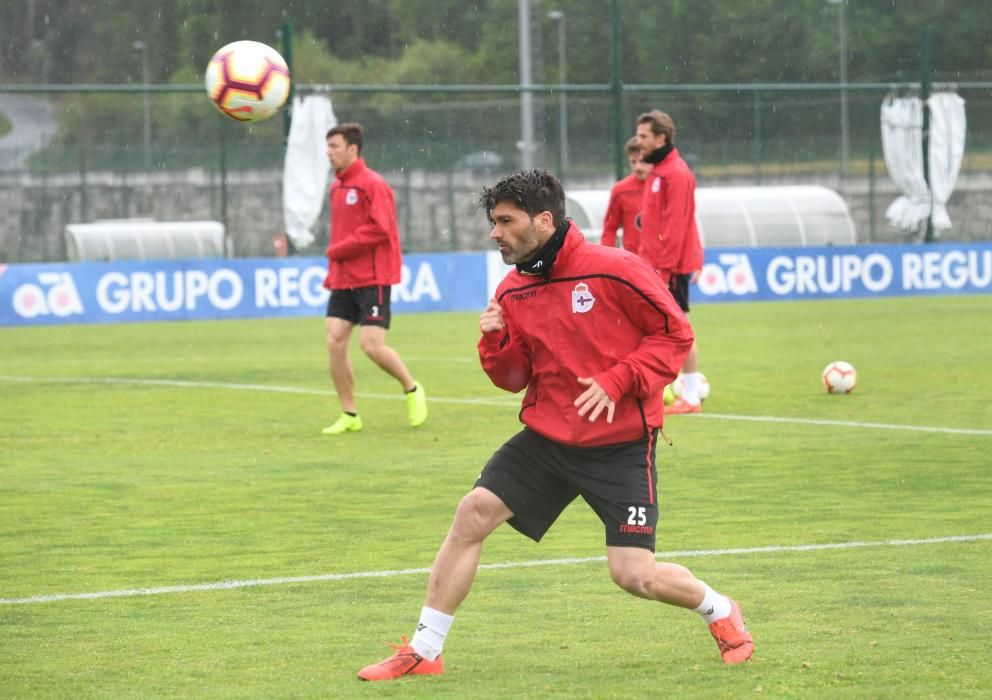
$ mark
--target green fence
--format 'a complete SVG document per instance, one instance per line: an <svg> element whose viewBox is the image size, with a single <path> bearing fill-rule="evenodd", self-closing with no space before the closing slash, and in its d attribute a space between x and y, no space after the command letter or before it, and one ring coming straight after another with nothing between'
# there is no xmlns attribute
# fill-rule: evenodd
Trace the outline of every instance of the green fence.
<svg viewBox="0 0 992 700"><path fill-rule="evenodd" d="M214 109L199 85L0 86L0 110L12 124L0 144L0 262L59 257L60 245L43 239L60 236L65 224L102 218L212 218L237 228L237 255L271 254L270 238L281 229L281 174L285 125L281 117L250 126L225 119ZM895 84L828 84L678 85L624 85L618 101L608 85L559 86L541 85L531 87L535 139L532 163L560 174L567 187L607 187L617 176L617 137L632 133L637 114L658 107L673 115L678 129L677 144L696 172L700 185L817 182L856 194L890 189L880 146L879 110L885 95L913 93L917 85ZM388 176L398 192L401 223L422 233L406 237L409 250L471 247L473 237L460 233L471 214L472 187L521 165L521 88L517 86L298 86L297 94L329 94L338 120L361 121L367 130L366 160ZM992 83L961 83L952 87L965 99L969 126L962 175L992 172ZM865 239L884 240L880 212L892 197L884 192L857 213ZM967 237L985 237L992 226L982 215L968 215L962 230ZM196 196L169 202L169 181L173 190L186 179L198 182ZM847 172L842 172L842 100L847 103L849 160ZM267 199L267 207L248 203L249 197ZM567 154L560 151L562 132L567 134ZM561 98L565 97L567 123L562 123Z"/></svg>

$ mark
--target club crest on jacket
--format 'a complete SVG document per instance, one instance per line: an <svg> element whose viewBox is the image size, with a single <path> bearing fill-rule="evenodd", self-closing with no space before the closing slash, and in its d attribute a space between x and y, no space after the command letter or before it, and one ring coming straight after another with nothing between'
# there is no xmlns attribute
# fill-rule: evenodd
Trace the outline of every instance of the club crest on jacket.
<svg viewBox="0 0 992 700"><path fill-rule="evenodd" d="M595 298L591 293L587 284L581 281L572 291L572 309L573 313L586 313L591 310L595 302Z"/></svg>

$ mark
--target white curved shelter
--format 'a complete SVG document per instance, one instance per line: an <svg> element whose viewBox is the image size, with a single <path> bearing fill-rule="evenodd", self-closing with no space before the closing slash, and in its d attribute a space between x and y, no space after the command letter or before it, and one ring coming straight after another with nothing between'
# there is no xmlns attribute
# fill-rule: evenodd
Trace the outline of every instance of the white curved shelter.
<svg viewBox="0 0 992 700"><path fill-rule="evenodd" d="M66 248L69 261L96 261L201 258L214 258L225 257L225 229L222 223L213 221L159 222L149 219L125 219L119 220L103 220L88 224L68 224L65 229Z"/></svg>
<svg viewBox="0 0 992 700"><path fill-rule="evenodd" d="M696 220L704 247L794 247L855 244L857 240L855 227L844 199L836 192L825 186L700 187L696 189ZM610 190L575 190L566 192L566 211L590 240L599 241Z"/></svg>

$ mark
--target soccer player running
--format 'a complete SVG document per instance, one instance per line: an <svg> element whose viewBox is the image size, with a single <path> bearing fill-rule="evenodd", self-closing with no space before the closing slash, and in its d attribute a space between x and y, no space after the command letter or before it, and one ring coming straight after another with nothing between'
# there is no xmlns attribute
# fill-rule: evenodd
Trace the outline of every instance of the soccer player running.
<svg viewBox="0 0 992 700"><path fill-rule="evenodd" d="M641 239L638 253L659 271L682 310L689 312L689 284L702 268L703 252L695 220L695 177L675 146L675 124L670 116L658 109L639 115L636 121L636 139L642 150L642 158L653 166L644 184L641 208ZM699 412L701 408L698 346L694 341L682 368L683 378L683 395L665 409L666 413L682 414Z"/></svg>
<svg viewBox="0 0 992 700"><path fill-rule="evenodd" d="M538 542L562 511L580 495L603 522L609 571L615 584L633 595L696 611L705 619L727 665L743 662L753 654L753 643L737 603L707 586L681 565L654 560L655 532L659 512L655 450L663 419L662 388L673 379L693 340L692 328L651 266L629 252L586 243L584 236L565 215L564 192L557 178L535 169L510 175L482 192L480 202L492 225L490 235L506 263L514 265L481 315L478 349L483 369L497 386L514 393L526 388L519 417L526 426L493 454L470 492L459 502L450 529L438 552L429 577L425 604L411 642L395 646L395 655L358 671L363 680L388 680L406 675L443 673L442 649L456 611L471 589L485 539L503 522Z"/></svg>
<svg viewBox="0 0 992 700"><path fill-rule="evenodd" d="M354 392L354 373L348 352L349 342L354 326L360 325L360 348L373 362L399 382L405 391L408 420L414 428L424 423L428 414L426 396L422 385L414 380L398 353L384 342L390 323L391 286L401 280L401 256L394 193L383 177L367 166L361 154L365 132L359 123L343 123L329 130L326 136L327 155L336 175L330 190L331 225L328 249L329 269L323 285L331 292L326 313L326 334L330 373L342 410L337 420L321 431L328 436L363 430L363 423L357 411Z"/></svg>
<svg viewBox="0 0 992 700"><path fill-rule="evenodd" d="M634 136L624 145L631 171L629 175L616 183L611 190L602 230L601 244L615 248L618 228L623 228L622 247L626 250L637 253L640 245L640 219L639 215L643 196L644 182L652 166L641 159L641 147Z"/></svg>

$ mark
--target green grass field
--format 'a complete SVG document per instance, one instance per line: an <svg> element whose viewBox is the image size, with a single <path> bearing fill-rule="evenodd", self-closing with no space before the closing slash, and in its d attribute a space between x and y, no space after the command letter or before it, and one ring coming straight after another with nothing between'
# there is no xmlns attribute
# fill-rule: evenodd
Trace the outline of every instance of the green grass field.
<svg viewBox="0 0 992 700"><path fill-rule="evenodd" d="M482 563L522 565L482 569L447 641L445 675L366 685L354 678L358 668L379 658L417 623L429 566L457 504L493 450L517 429L518 399L491 386L476 360L477 314L398 315L390 338L432 397L430 420L418 431L408 428L398 387L353 349L365 432L330 438L319 435L338 410L327 378L322 318L0 330L0 697L243 697L496 698L799 697L822 698L988 697L992 661L985 643L992 625L992 419L988 332L992 295L914 299L706 305L692 312L712 393L701 416L675 416L665 426L675 445L658 449L661 504L658 556L688 565L699 577L741 601L758 647L752 662L724 668L702 621L693 613L635 599L614 587L605 568L602 526L584 503L574 503L539 546L502 527L487 543ZM859 368L859 387L849 396L827 396L818 383L821 367L838 358Z"/></svg>

